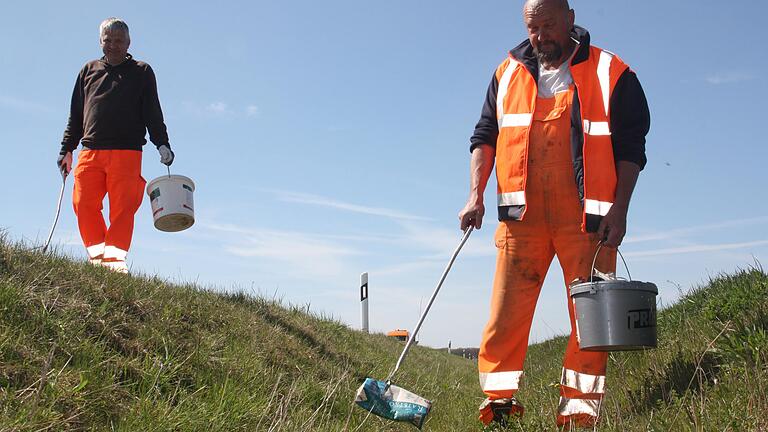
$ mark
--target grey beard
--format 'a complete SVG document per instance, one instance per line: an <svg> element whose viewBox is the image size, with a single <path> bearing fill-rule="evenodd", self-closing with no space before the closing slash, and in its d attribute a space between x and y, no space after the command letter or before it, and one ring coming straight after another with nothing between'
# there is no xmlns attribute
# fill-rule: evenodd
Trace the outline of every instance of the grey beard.
<svg viewBox="0 0 768 432"><path fill-rule="evenodd" d="M557 44L552 44L554 45L553 49L549 52L542 52L534 49L534 52L538 59L542 63L547 63L549 64L557 62L561 57L562 59L563 49Z"/></svg>

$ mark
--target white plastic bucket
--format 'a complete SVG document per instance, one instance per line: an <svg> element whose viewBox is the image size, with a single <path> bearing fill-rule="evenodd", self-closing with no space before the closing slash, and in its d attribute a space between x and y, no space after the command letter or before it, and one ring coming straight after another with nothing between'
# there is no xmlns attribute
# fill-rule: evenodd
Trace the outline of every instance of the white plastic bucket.
<svg viewBox="0 0 768 432"><path fill-rule="evenodd" d="M152 180L147 187L147 193L150 199L154 221L154 225L158 230L168 232L176 232L184 230L194 225L194 206L193 195L195 187L193 181L187 177L179 175L165 175Z"/></svg>

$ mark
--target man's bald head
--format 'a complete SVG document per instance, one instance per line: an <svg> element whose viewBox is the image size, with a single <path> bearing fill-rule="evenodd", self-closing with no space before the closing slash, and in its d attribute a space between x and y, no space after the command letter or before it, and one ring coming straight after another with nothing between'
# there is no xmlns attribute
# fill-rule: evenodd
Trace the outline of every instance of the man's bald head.
<svg viewBox="0 0 768 432"><path fill-rule="evenodd" d="M570 11L568 0L527 0L524 5L524 11L529 8L546 7L555 8L560 10L566 12Z"/></svg>
<svg viewBox="0 0 768 432"><path fill-rule="evenodd" d="M538 58L545 67L556 67L563 63L574 49L574 43L569 36L574 25L575 14L570 8L567 0L527 0L524 5L523 16L528 33L529 39Z"/></svg>

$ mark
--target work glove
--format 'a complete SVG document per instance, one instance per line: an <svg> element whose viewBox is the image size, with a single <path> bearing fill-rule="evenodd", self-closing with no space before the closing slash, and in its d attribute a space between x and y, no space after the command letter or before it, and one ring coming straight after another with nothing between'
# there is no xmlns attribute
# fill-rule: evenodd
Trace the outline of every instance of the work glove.
<svg viewBox="0 0 768 432"><path fill-rule="evenodd" d="M64 154L59 154L57 161L57 165L59 169L63 179L67 177L67 176L71 170L73 161L73 156L72 152L67 152Z"/></svg>
<svg viewBox="0 0 768 432"><path fill-rule="evenodd" d="M165 165L170 166L172 163L175 157L173 152L168 145L162 145L158 147L158 151L160 154L160 162Z"/></svg>

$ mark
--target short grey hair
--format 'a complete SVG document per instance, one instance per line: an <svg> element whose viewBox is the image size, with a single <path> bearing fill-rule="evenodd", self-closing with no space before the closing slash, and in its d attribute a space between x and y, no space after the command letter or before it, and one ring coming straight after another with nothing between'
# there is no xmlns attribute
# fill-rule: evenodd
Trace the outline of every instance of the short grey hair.
<svg viewBox="0 0 768 432"><path fill-rule="evenodd" d="M104 20L100 25L100 37L104 35L105 33L117 30L122 31L130 38L129 29L127 24L121 18L111 17Z"/></svg>
<svg viewBox="0 0 768 432"><path fill-rule="evenodd" d="M551 1L541 0L526 0L524 4L524 10L532 4L539 5L546 3L552 3L553 6L557 7L566 12L571 10L568 0L555 0Z"/></svg>

